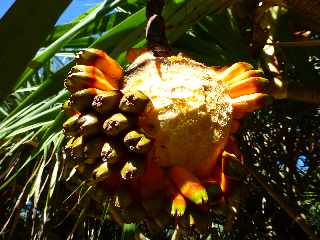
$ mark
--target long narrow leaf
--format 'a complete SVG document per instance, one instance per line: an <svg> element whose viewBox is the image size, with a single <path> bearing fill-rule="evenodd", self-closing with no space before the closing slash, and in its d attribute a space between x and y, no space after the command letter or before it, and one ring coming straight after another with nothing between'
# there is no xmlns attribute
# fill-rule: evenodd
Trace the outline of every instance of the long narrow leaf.
<svg viewBox="0 0 320 240"><path fill-rule="evenodd" d="M66 33L54 42L32 60L30 65L27 68L19 79L14 89L16 89L22 86L34 73L41 65L49 59L61 48L65 45L71 40L78 34L79 34L82 29L95 20L99 19L101 17L108 11L113 7L115 2L112 2L112 4L106 4L110 1L106 0L100 4L94 11L83 19Z"/></svg>
<svg viewBox="0 0 320 240"><path fill-rule="evenodd" d="M72 0L59 1L51 0L46 1L40 0L28 0L28 4L23 0L16 0L14 4L0 21L0 50L1 54L0 59L0 66L2 70L1 75L2 83L1 81L0 96L1 98L5 98L12 90L18 77L23 72L27 65L38 50L43 42L51 31L56 21L60 15Z"/></svg>
<svg viewBox="0 0 320 240"><path fill-rule="evenodd" d="M25 127L19 129L15 131L13 131L8 135L5 137L10 138L11 138L21 134L24 133L29 132L35 129L37 129L43 126L48 126L52 123L53 123L52 119L51 121L42 122L29 125L29 124Z"/></svg>
<svg viewBox="0 0 320 240"><path fill-rule="evenodd" d="M0 133L0 138L2 138L8 134L8 133L14 129L23 127L24 125L29 124L35 121L39 121L41 117L57 112L58 109L58 111L62 108L59 106L57 106L50 109L44 111L38 114L32 115L33 116L23 118L10 126L1 130ZM40 123L39 122L35 124L42 124ZM28 127L27 125L26 127Z"/></svg>
<svg viewBox="0 0 320 240"><path fill-rule="evenodd" d="M101 4L98 4L94 6L90 8L90 9L83 13L78 16L70 22L61 24L60 25L56 25L53 30L48 37L46 41L45 45L49 45L53 42L54 42L66 33L81 21L86 17L97 9L100 5Z"/></svg>

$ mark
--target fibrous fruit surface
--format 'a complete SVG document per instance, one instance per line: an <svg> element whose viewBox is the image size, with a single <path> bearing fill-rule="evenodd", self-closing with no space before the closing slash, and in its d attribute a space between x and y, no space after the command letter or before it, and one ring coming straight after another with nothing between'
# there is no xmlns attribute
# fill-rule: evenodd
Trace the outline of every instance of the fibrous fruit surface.
<svg viewBox="0 0 320 240"><path fill-rule="evenodd" d="M223 82L217 78L216 72L202 64L187 58L174 56L174 57L152 59L145 62L131 71L124 79L124 84L123 93L135 90L141 91L150 98L150 102L140 119L141 126L155 138L154 147L150 157L161 166L166 167L176 165L182 165L192 172L199 176L208 176L214 167L218 155L224 147L227 138L228 138L232 112L231 98L226 94Z"/></svg>

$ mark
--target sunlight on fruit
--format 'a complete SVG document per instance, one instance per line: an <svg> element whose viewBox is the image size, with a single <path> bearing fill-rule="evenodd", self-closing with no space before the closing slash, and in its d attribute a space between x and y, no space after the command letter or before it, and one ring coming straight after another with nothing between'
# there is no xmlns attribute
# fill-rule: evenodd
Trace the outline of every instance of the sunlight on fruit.
<svg viewBox="0 0 320 240"><path fill-rule="evenodd" d="M106 192L114 201L115 213L128 222L138 222L146 218L151 228L151 219L161 228L165 227L165 221L160 224L159 213L165 213L164 219L176 218L181 225L186 227L193 226L202 229L209 227L209 222L199 220L201 215L206 215L211 207L233 203L227 199L239 195L231 193L244 178L243 159L233 135L239 130L240 124L239 120L247 114L265 106L268 102L267 86L268 80L262 77L260 71L254 70L249 63L237 63L227 68L211 68L188 58L179 56L161 57L154 57L151 51L134 51L142 55L129 54L133 62L126 71L105 53L95 49L85 49L76 56L77 65L73 67L65 82L65 86L72 94L69 101L64 104L64 110L72 116L63 124L65 134L70 140L64 148L70 167L76 169L78 176L88 184ZM236 214L237 206L232 205L220 214Z"/></svg>

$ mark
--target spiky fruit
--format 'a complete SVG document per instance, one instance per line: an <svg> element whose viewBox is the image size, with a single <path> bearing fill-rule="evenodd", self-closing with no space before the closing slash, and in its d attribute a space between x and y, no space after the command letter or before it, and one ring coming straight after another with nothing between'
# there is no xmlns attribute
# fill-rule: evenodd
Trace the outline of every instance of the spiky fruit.
<svg viewBox="0 0 320 240"><path fill-rule="evenodd" d="M95 97L93 103L92 101L92 106L96 112L103 114L107 114L113 110L117 107L120 101L121 95L120 91L109 91L104 93L96 95Z"/></svg>
<svg viewBox="0 0 320 240"><path fill-rule="evenodd" d="M131 180L135 179L143 174L144 168L144 164L142 159L130 159L125 163L120 172L121 175L124 180Z"/></svg>
<svg viewBox="0 0 320 240"><path fill-rule="evenodd" d="M151 148L152 142L152 141L143 134L136 131L131 131L125 135L124 139L124 143L130 152L137 153L146 153Z"/></svg>
<svg viewBox="0 0 320 240"><path fill-rule="evenodd" d="M118 163L123 157L123 150L119 144L109 142L105 142L103 146L100 155L101 157L103 162L107 162L112 165Z"/></svg>
<svg viewBox="0 0 320 240"><path fill-rule="evenodd" d="M151 103L141 117L140 122L145 131L156 138L154 143L153 158L160 166L166 167L176 165L182 166L198 176L209 176L222 149L228 137L232 114L232 107L229 96L225 93L223 83L215 80L215 73L210 69L205 66L190 59L179 57L169 57L150 60L132 70L128 76L125 76L123 92L138 90L142 92L151 99Z"/></svg>
<svg viewBox="0 0 320 240"><path fill-rule="evenodd" d="M90 182L99 185L99 189L105 189L114 200L114 204L129 222L145 219L149 227L160 230L167 221L160 220L168 217L181 218L181 222L187 221L187 226L195 226L199 229L207 229L208 221L201 221L201 217L207 218L207 211L209 207L217 211L218 207L225 209L226 200L234 187L230 187L230 183L234 185L243 178L245 172L242 170L243 160L232 135L237 132L240 126L239 119L269 103L267 88L268 80L261 77L261 72L254 70L249 63L237 63L222 71L208 67L189 58L180 56L156 57L151 51L143 50L125 72L117 63L101 50L89 49L81 52L77 57L77 63L82 65L76 65L68 76L65 85L72 92L71 105L76 111L69 111L70 103L66 103L65 111L74 114L64 125L65 134L72 137L66 145L66 154L78 164L78 172L84 174L89 171ZM159 212L167 216L159 218ZM131 51L130 59L134 59Z"/></svg>
<svg viewBox="0 0 320 240"><path fill-rule="evenodd" d="M131 125L130 120L129 118L121 113L116 113L110 117L104 122L103 127L105 134L110 137L119 135L122 132L129 129Z"/></svg>
<svg viewBox="0 0 320 240"><path fill-rule="evenodd" d="M147 96L145 96L142 92L138 91L133 91L131 92L129 91L125 93L120 102L119 106L120 110L125 112L132 113L137 113L135 114L142 112L146 106L149 100Z"/></svg>
<svg viewBox="0 0 320 240"><path fill-rule="evenodd" d="M108 165L109 164L105 162L105 163L100 164L97 168L96 167L92 173L92 178L96 181L102 181L108 178L111 174L111 170Z"/></svg>
<svg viewBox="0 0 320 240"><path fill-rule="evenodd" d="M104 92L95 88L88 88L86 89L80 90L72 94L70 98L70 104L72 108L79 112L84 112L89 109L90 109L92 100L96 95L101 94Z"/></svg>
<svg viewBox="0 0 320 240"><path fill-rule="evenodd" d="M64 122L63 127L65 135L70 136L77 136L77 135L79 131L79 123L78 125L79 114L75 114L69 118Z"/></svg>

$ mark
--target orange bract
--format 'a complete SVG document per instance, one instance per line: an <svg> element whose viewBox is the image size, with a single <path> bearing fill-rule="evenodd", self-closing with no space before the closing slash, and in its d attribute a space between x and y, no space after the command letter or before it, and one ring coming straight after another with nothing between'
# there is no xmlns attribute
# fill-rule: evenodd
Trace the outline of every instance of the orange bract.
<svg viewBox="0 0 320 240"><path fill-rule="evenodd" d="M119 80L123 75L123 70L121 66L113 59L104 52L100 50L96 49L89 48L79 52L79 53L76 57L76 63L80 65L87 65L95 67L104 73L105 76L108 80L111 85L116 89L120 87L119 84Z"/></svg>

